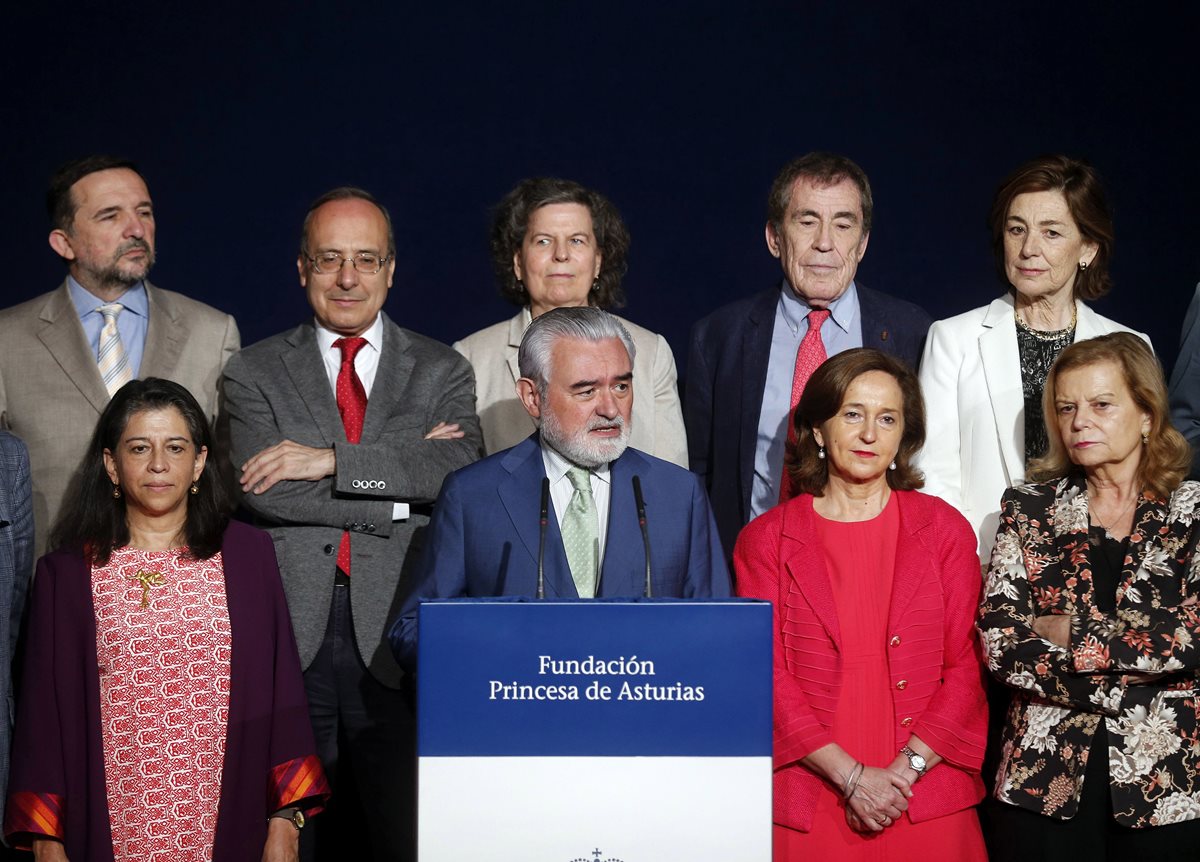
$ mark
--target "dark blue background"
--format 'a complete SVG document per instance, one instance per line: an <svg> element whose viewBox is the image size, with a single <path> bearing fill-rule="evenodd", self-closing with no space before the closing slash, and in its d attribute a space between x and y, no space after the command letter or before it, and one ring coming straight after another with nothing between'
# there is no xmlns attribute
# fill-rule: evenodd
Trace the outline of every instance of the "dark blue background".
<svg viewBox="0 0 1200 862"><path fill-rule="evenodd" d="M354 183L372 190L392 209L398 226L399 264L388 310L400 323L448 342L512 314L492 284L486 246L489 207L522 176L556 173L596 187L612 197L632 228L627 317L667 335L683 369L688 328L700 316L780 277L762 239L766 192L774 174L789 157L816 148L845 152L865 167L876 189L875 227L860 276L870 286L914 299L940 318L983 304L998 293L984 221L995 184L1016 164L1041 152L1062 151L1090 158L1106 178L1117 215L1116 292L1097 309L1150 335L1168 367L1175 357L1182 315L1200 272L1197 140L1198 14L1190 3L1154 8L1131 4L691 3L547 2L308 4L26 4L8 10L0 62L7 180L0 216L0 256L7 268L4 306L42 293L61 281L64 269L46 243L44 181L59 162L92 151L113 151L139 161L157 204L160 258L153 280L236 314L247 344L295 324L308 312L294 270L298 228L308 201L334 184Z"/></svg>

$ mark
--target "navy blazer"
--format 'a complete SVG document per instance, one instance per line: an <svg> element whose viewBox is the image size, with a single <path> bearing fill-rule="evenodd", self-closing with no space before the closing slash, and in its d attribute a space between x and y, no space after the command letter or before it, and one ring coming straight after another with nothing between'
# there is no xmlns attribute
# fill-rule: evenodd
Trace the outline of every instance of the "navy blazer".
<svg viewBox="0 0 1200 862"><path fill-rule="evenodd" d="M415 661L418 604L424 599L458 597L531 596L536 595L541 489L545 468L537 434L514 446L452 473L445 481L436 503L416 581L388 638L400 662L412 666ZM730 581L708 501L696 477L682 468L629 447L611 466L611 494L605 552L597 589L597 597L640 597L644 594L645 553L632 490L632 477L640 476L650 537L652 581L655 596L689 598L730 596ZM548 520L543 567L546 599L578 598L555 517Z"/></svg>
<svg viewBox="0 0 1200 862"><path fill-rule="evenodd" d="M6 797L13 710L12 664L26 598L33 571L34 528L30 461L26 447L20 439L6 431L0 431L0 691L3 695L4 711L0 716L0 810Z"/></svg>
<svg viewBox="0 0 1200 862"><path fill-rule="evenodd" d="M692 328L684 405L690 467L700 477L710 497L727 560L731 558L737 534L749 520L759 417L765 388L775 316L781 287L774 287L719 309L700 321ZM874 348L898 357L917 369L931 319L918 305L874 291L856 281L864 347Z"/></svg>

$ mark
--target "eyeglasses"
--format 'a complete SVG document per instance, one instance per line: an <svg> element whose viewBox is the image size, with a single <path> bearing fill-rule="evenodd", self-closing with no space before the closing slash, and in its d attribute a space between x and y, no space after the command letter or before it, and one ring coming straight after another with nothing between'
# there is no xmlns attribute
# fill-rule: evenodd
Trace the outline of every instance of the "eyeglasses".
<svg viewBox="0 0 1200 862"><path fill-rule="evenodd" d="M334 274L340 272L345 262L350 262L359 273L369 275L377 274L381 269L392 257L382 256L373 253L361 252L350 257L345 257L336 252L324 252L308 258L315 271L322 274Z"/></svg>

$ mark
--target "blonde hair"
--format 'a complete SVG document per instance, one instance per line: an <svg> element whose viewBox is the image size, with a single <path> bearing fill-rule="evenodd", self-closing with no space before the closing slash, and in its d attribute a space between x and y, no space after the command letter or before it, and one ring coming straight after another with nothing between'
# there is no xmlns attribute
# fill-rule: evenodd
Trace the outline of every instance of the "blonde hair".
<svg viewBox="0 0 1200 862"><path fill-rule="evenodd" d="M1047 453L1029 464L1028 478L1033 481L1046 481L1082 471L1069 459L1056 422L1056 386L1058 376L1068 370L1109 362L1121 369L1125 383L1138 407L1151 418L1139 470L1141 483L1144 489L1164 498L1170 495L1187 475L1192 459L1190 444L1170 423L1167 393L1160 364L1148 345L1139 336L1126 332L1117 332L1071 344L1057 358L1050 370L1042 394L1043 413L1049 441Z"/></svg>

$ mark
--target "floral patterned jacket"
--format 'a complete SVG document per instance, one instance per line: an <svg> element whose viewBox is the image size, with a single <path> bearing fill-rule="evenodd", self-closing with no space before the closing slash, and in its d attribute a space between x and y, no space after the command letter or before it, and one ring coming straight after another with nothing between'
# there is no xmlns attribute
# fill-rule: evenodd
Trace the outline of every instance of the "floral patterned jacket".
<svg viewBox="0 0 1200 862"><path fill-rule="evenodd" d="M1087 491L1081 479L1067 478L1054 483L1024 485L1006 490L978 624L990 672L1016 690L1005 723L1001 761L994 788L995 798L1057 819L1070 819L1078 809L1089 749L1102 719L1108 728L1110 784L1115 820L1128 827L1146 827L1200 818L1200 605L1183 603L1200 595L1200 560L1195 553L1200 532L1200 482L1185 482L1166 500L1144 494L1138 501L1127 553L1117 589L1115 616L1105 616L1094 604L1092 574L1089 562ZM1059 647L1033 633L1033 618L1048 613L1072 614L1070 648ZM1124 681L1127 673L1163 674L1151 682Z"/></svg>

